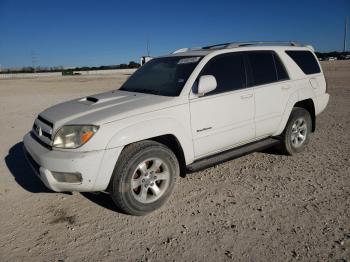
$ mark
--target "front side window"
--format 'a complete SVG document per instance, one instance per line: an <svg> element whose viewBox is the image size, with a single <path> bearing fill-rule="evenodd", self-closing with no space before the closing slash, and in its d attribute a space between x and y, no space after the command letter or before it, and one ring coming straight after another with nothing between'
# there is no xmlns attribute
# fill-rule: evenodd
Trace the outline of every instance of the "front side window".
<svg viewBox="0 0 350 262"><path fill-rule="evenodd" d="M225 54L217 56L211 59L202 71L200 75L212 75L216 78L217 84L217 88L211 92L210 92L205 95L210 95L241 89L246 87L246 77L243 56L240 54L230 53L232 54Z"/></svg>
<svg viewBox="0 0 350 262"><path fill-rule="evenodd" d="M181 92L190 75L201 59L202 57L199 56L195 57L183 56L181 57L166 57L153 59L148 62L139 69L123 84L120 90L135 92L146 93L165 96L178 96Z"/></svg>

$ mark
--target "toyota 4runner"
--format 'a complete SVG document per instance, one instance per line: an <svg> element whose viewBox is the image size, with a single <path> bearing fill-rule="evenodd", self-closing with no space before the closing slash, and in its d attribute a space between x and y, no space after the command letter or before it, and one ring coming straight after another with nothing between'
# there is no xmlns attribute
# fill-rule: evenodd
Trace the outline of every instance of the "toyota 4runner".
<svg viewBox="0 0 350 262"><path fill-rule="evenodd" d="M124 212L135 215L142 215L157 209L166 201L174 187L176 178L190 170L198 170L252 151L278 144L283 153L291 155L304 149L316 127L316 116L324 110L329 100L324 75L311 46L303 46L293 42L282 43L251 42L247 43L232 43L196 48L185 48L168 55L152 59L136 71L119 89L58 104L41 112L35 120L32 130L24 138L24 148L27 159L36 173L47 187L55 191L108 191L116 204Z"/></svg>

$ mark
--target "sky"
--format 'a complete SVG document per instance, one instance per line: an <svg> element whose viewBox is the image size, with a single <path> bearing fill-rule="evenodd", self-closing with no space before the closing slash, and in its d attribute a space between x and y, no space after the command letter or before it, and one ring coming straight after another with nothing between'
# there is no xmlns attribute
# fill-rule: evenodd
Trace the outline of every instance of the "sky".
<svg viewBox="0 0 350 262"><path fill-rule="evenodd" d="M147 40L150 44L151 56L163 55L183 47L203 46L213 44L238 41L281 41L290 40L313 45L317 51L341 51L343 47L344 21L346 16L350 17L350 0L297 0L261 1L257 0L233 1L189 1L156 1L132 1L76 0L72 1L32 0L0 0L0 65L4 68L13 67L32 66L33 61L35 66L94 66L127 63L133 60L139 62L141 56L147 54ZM348 43L350 38L348 33Z"/></svg>

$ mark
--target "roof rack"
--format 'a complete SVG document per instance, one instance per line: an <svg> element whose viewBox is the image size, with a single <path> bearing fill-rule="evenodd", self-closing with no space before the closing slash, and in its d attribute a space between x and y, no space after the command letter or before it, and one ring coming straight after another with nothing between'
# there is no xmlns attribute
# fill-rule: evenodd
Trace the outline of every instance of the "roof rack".
<svg viewBox="0 0 350 262"><path fill-rule="evenodd" d="M302 46L302 45L296 42L292 41L251 41L247 42L236 42L217 44L208 46L192 48L182 48L177 50L173 52L173 54L197 50L204 50L221 49L236 48L240 47L253 46L276 45L285 46Z"/></svg>
<svg viewBox="0 0 350 262"><path fill-rule="evenodd" d="M293 41L253 41L251 42L244 42L232 43L228 44L225 48L243 47L248 46L258 46L271 45L290 46L302 46L298 43Z"/></svg>

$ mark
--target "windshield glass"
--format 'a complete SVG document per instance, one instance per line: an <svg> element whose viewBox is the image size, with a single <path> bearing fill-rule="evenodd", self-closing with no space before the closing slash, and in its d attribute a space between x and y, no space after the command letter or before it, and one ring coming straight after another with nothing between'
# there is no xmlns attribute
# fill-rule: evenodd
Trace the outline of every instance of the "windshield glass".
<svg viewBox="0 0 350 262"><path fill-rule="evenodd" d="M190 75L202 57L191 57L188 56L184 57L165 57L152 59L140 68L123 84L120 90L153 94L165 96L178 96Z"/></svg>

